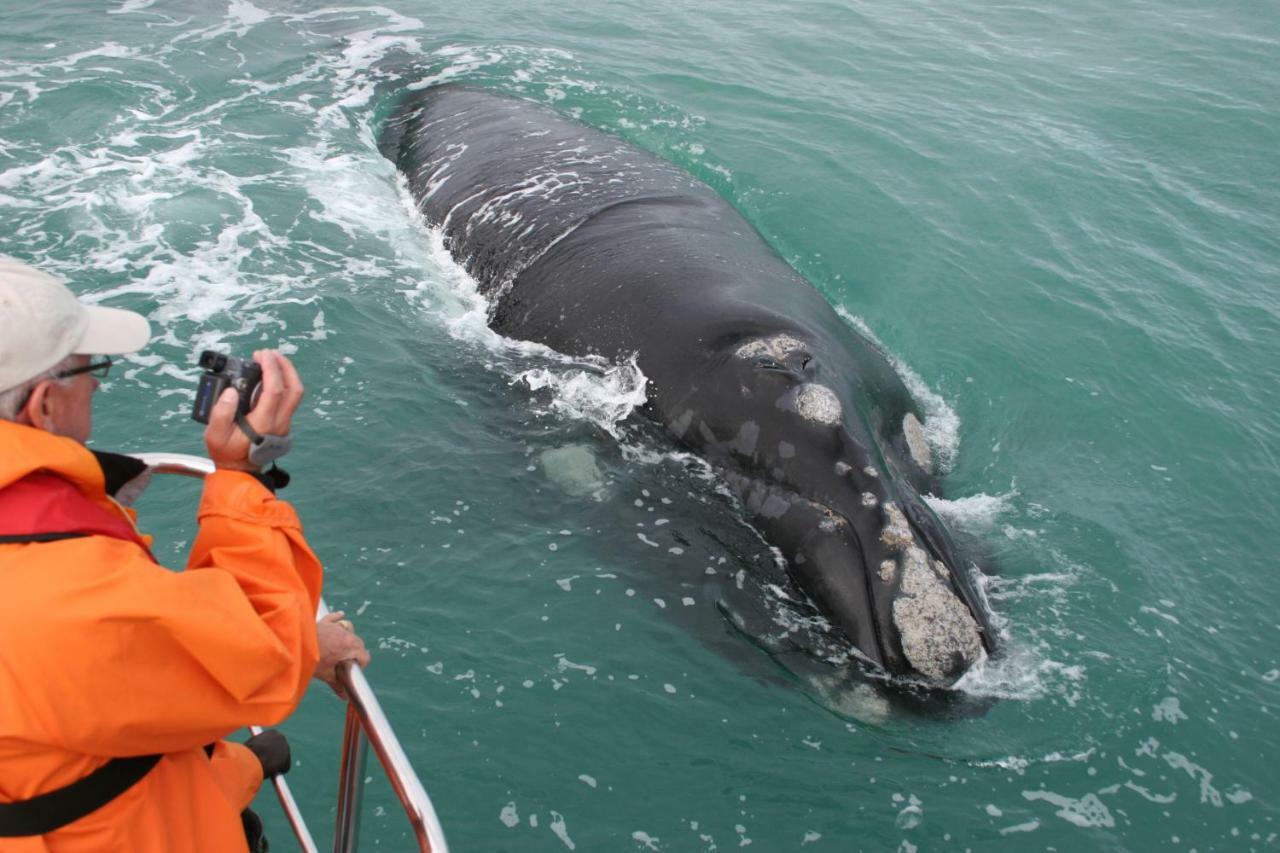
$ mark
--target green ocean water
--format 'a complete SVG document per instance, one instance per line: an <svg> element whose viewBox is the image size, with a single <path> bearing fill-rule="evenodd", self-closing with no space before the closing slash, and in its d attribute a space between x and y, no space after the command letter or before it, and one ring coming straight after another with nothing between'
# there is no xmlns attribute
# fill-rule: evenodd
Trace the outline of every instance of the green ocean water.
<svg viewBox="0 0 1280 853"><path fill-rule="evenodd" d="M0 250L64 275L82 296L148 314L156 339L114 373L97 400L96 445L109 449L201 452L199 429L188 420L199 349L282 346L308 382L289 492L327 566L327 600L348 610L377 655L369 674L427 786L454 850L1150 850L1259 850L1280 847L1277 701L1280 697L1280 432L1280 17L1272 4L1242 2L892 3L471 3L75 2L23 3L0 2ZM787 260L894 356L929 413L929 437L951 469L938 511L992 558L984 585L1004 635L1004 653L961 685L989 710L957 720L890 712L873 689L839 685L818 666L797 666L768 641L789 634L786 607L752 579L767 550L745 533L715 482L630 415L638 378L624 367L607 373L489 334L474 286L422 225L376 142L379 125L405 86L464 79L556 106L680 164L728 198ZM318 688L285 726L299 760L290 778L319 837L330 837L343 707ZM157 483L140 506L165 560L177 565L194 531L195 483ZM387 784L371 769L362 839L366 849L411 849ZM594 458L589 495L565 489L564 447ZM764 613L770 637L734 630L726 612ZM289 849L274 803L262 797L278 848Z"/></svg>

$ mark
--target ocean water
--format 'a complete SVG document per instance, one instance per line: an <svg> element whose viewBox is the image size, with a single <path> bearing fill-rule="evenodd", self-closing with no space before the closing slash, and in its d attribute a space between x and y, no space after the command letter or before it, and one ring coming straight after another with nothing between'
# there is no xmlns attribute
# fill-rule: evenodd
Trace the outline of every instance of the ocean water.
<svg viewBox="0 0 1280 853"><path fill-rule="evenodd" d="M97 400L96 444L107 449L200 452L199 428L188 420L199 349L279 346L293 355L308 385L288 489L329 569L326 597L349 612L376 654L369 674L432 796L454 850L508 850L1261 850L1279 847L1277 701L1280 697L1280 430L1280 19L1271 5L1245 2L886 3L786 0L770 3L353 3L133 0L15 3L0 5L0 249L64 275L85 298L147 313L157 338L115 372ZM983 584L1003 632L1005 653L960 685L986 712L957 718L894 712L875 691L781 648L802 626L780 590L759 581L770 557L699 462L676 453L633 412L644 381L632 366L581 363L489 333L475 287L421 222L375 140L398 91L443 80L467 80L555 106L676 162L718 190L858 328L883 342L927 410L929 438L951 470L935 506L994 566ZM318 688L285 726L298 762L290 777L318 836L330 838L343 707ZM157 483L140 506L165 559L177 564L193 533L194 483ZM406 828L382 776L371 768L362 836L366 849L409 850ZM260 800L280 850L290 845L269 793Z"/></svg>

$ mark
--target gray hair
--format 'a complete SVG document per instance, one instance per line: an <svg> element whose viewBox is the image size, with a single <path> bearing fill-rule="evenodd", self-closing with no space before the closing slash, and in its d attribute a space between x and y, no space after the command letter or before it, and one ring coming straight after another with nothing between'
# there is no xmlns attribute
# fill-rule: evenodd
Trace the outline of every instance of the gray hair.
<svg viewBox="0 0 1280 853"><path fill-rule="evenodd" d="M62 383L68 380L55 379L58 373L74 366L75 355L69 355L47 370L13 388L0 392L0 420L6 420L11 421L15 419L20 408L36 385L43 381L52 380Z"/></svg>

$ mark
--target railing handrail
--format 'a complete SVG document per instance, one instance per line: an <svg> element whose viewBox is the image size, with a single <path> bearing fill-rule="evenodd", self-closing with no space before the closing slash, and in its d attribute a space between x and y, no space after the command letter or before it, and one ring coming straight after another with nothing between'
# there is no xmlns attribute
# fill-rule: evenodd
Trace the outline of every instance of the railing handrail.
<svg viewBox="0 0 1280 853"><path fill-rule="evenodd" d="M372 746L412 826L420 850L430 853L448 853L448 846L433 805L393 730L361 668L349 662L338 666L337 677L348 697L348 737L344 739L342 774L339 791L349 793L343 804L349 813L338 815L339 837L335 838L335 850L354 850L355 828L359 821L359 790L363 785L363 760L348 760L361 745L351 742L352 716L360 723L355 735L363 734ZM173 474L202 478L215 470L212 461L202 457L175 453L137 453L131 455L147 464L151 472ZM282 774L273 779L281 803L303 849L309 853L317 849ZM321 597L317 611L318 620L331 611Z"/></svg>

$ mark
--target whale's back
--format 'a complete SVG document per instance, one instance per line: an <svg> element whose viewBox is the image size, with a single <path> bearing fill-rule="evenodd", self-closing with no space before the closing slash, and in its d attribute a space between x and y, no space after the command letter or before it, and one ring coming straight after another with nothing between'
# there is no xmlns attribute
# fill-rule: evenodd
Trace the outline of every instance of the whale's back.
<svg viewBox="0 0 1280 853"><path fill-rule="evenodd" d="M571 354L593 352L609 355L640 350L640 342L653 340L653 324L689 324L691 328L754 322L763 316L781 320L802 301L839 323L826 301L776 254L730 204L686 171L637 147L541 105L458 83L415 91L401 103L382 133L382 151L407 175L426 220L443 230L446 244L491 300L494 327L511 336L537 341ZM565 289L582 289L584 281L609 293L586 299ZM705 299L708 287L723 291L719 300ZM637 300L654 310L634 311ZM741 318L725 307L741 305ZM627 311L615 310L625 300Z"/></svg>

